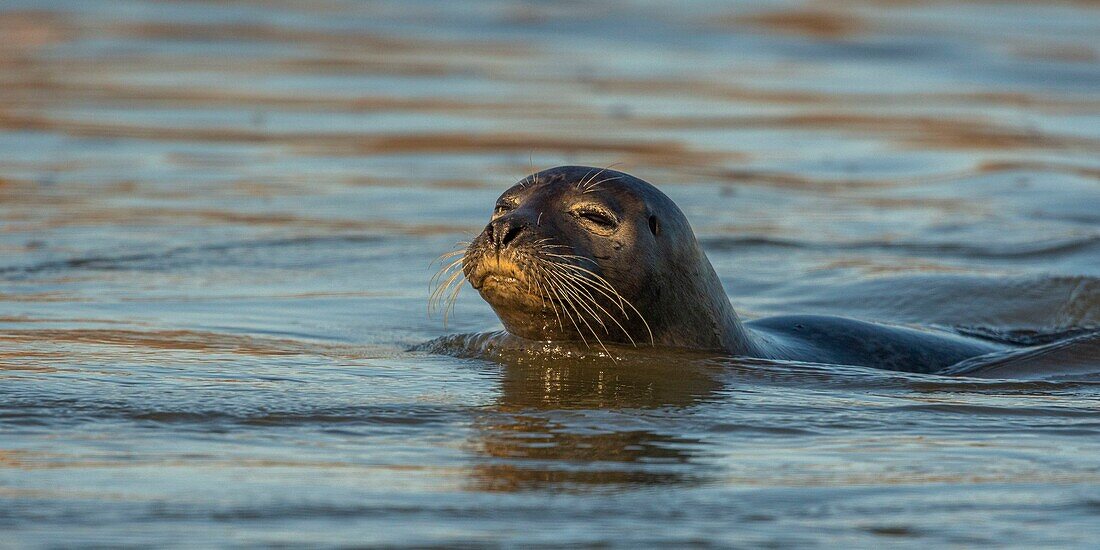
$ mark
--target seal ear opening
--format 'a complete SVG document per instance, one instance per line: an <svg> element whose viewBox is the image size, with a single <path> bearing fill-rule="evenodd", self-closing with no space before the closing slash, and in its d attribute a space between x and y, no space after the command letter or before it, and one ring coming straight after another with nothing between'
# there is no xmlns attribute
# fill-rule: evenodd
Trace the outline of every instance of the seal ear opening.
<svg viewBox="0 0 1100 550"><path fill-rule="evenodd" d="M651 215L648 220L649 227L653 235L656 236L659 234L659 227L657 219L655 215Z"/></svg>

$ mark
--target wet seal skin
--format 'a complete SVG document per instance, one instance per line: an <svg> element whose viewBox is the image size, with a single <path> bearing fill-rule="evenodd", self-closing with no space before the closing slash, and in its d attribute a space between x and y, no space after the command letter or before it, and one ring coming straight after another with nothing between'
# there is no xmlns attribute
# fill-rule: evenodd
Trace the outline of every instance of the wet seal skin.
<svg viewBox="0 0 1100 550"><path fill-rule="evenodd" d="M446 256L433 297L436 301L450 301L465 278L500 317L511 345L522 347L535 343L573 343L609 353L608 346L651 346L686 349L755 358L862 366L917 373L935 373L979 355L1010 353L1016 346L947 332L888 325L831 316L789 315L742 322L734 311L713 268L699 244L684 214L672 200L648 182L619 171L581 166L561 166L530 175L503 193L496 203L490 222L471 244Z"/></svg>

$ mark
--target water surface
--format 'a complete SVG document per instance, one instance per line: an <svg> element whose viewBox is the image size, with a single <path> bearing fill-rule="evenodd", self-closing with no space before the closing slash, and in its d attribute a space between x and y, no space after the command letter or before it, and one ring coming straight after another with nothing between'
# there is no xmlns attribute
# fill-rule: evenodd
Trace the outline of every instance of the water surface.
<svg viewBox="0 0 1100 550"><path fill-rule="evenodd" d="M672 355L618 363L554 357L457 358L407 350L441 335L497 329L491 310L467 289L447 326L425 314L431 260L481 229L499 192L533 170L561 164L611 165L657 184L683 208L743 317L811 312L1027 337L1100 325L1100 13L1091 3L699 2L673 8L663 3L379 2L214 2L8 0L0 9L0 529L11 546L397 545L836 546L853 545L1090 546L1100 533L1100 387L1095 380L1012 381L907 375L844 367L714 360Z"/></svg>

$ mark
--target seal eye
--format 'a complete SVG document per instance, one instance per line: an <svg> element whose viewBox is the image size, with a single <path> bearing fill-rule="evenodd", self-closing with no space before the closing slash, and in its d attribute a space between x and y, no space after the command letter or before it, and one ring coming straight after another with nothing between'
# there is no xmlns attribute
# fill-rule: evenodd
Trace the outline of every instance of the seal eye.
<svg viewBox="0 0 1100 550"><path fill-rule="evenodd" d="M591 209L583 209L576 212L576 215L580 218L603 229L614 229L617 225L616 220L608 214L599 210Z"/></svg>
<svg viewBox="0 0 1100 550"><path fill-rule="evenodd" d="M513 209L515 207L512 203L504 201L500 201L495 205L494 212L497 215L505 213Z"/></svg>
<svg viewBox="0 0 1100 550"><path fill-rule="evenodd" d="M650 230L653 235L656 236L659 234L659 225L656 216L650 216L648 220Z"/></svg>

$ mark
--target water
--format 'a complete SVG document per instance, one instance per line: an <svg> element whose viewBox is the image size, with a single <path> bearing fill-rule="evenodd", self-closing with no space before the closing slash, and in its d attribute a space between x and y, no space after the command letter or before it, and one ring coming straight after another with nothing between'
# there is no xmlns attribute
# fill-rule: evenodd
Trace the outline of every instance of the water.
<svg viewBox="0 0 1100 550"><path fill-rule="evenodd" d="M616 363L551 356L453 357L407 350L434 337L496 329L492 311L467 289L447 327L425 314L430 260L481 229L498 193L533 169L563 164L615 165L658 185L683 207L742 316L817 313L1026 336L1100 325L1100 13L1091 3L951 3L737 4L446 2L325 3L80 2L8 0L0 15L0 546L496 545L855 546L1091 546L1100 532L1100 388L1094 379L1026 381L917 376L838 366L774 364L661 354Z"/></svg>

